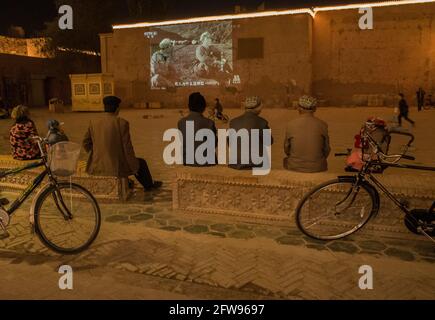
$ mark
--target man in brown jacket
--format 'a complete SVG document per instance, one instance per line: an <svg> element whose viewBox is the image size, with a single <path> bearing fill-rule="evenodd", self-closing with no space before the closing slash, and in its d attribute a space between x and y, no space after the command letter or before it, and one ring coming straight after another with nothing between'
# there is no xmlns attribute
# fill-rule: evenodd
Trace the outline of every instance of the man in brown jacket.
<svg viewBox="0 0 435 320"><path fill-rule="evenodd" d="M299 117L291 121L287 128L285 140L284 151L287 156L284 160L284 166L287 170L310 173L326 171L328 170L327 158L330 152L328 129L328 125L323 121L314 116L317 102L315 98L307 96L302 96L299 101Z"/></svg>
<svg viewBox="0 0 435 320"><path fill-rule="evenodd" d="M121 100L113 96L108 96L103 99L105 112L100 119L91 121L83 142L84 149L90 154L87 163L87 172L92 175L101 176L127 177L134 174L137 179L143 186L146 192L162 185L161 181L153 181L151 174L144 159L136 158L130 135L129 124L126 120L118 117L119 107Z"/></svg>

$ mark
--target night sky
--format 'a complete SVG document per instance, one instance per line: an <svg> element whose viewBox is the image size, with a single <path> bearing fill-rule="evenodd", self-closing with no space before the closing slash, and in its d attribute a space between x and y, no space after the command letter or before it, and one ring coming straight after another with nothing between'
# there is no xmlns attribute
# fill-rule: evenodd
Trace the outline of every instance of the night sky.
<svg viewBox="0 0 435 320"><path fill-rule="evenodd" d="M44 22L49 21L57 16L57 9L52 0L36 0L32 1L24 0L2 0L0 14L0 34L5 34L10 25L21 26L25 29L27 36L31 36L44 28ZM175 18L230 13L234 12L234 6L238 4L248 7L251 11L255 11L256 6L263 2L260 0L168 0L169 4L169 18ZM266 0L266 9L273 9L316 6L314 5L341 4L355 2L361 2L361 0L342 1L330 0ZM120 21L113 21L112 23L124 22L128 21L127 8L125 11L125 18L120 19ZM125 3L125 0L111 0L114 2L120 2ZM91 0L82 0L85 1L93 1ZM120 16L124 16L121 12ZM369 2L367 0L362 2Z"/></svg>

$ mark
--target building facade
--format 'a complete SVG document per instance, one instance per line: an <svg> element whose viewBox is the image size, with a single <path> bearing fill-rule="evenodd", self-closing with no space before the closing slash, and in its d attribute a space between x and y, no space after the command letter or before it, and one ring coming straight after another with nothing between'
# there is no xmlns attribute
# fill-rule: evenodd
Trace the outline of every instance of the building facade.
<svg viewBox="0 0 435 320"><path fill-rule="evenodd" d="M254 94L262 97L267 107L292 107L300 94L309 93L318 97L324 106L393 105L398 92L404 92L412 101L419 86L427 92L435 92L435 2L394 5L383 3L373 7L373 29L361 30L358 24L362 15L357 6L351 8L337 7L309 9L309 12L293 12L286 14L266 13L250 17L231 17L232 27L233 74L241 81L230 85L210 86L178 86L165 90L152 89L150 63L153 47L153 40L143 35L152 34L156 25L148 24L114 26L113 33L100 35L102 72L113 75L115 93L123 98L124 106L144 105L144 103L158 102L164 107L185 107L189 92L201 91L211 103L217 96L228 107L238 107L244 96ZM255 40L261 48L259 55L240 54L242 50L257 50L245 46L246 41Z"/></svg>
<svg viewBox="0 0 435 320"><path fill-rule="evenodd" d="M0 95L8 107L12 108L19 104L23 104L34 107L48 106L50 99L55 98L61 99L68 105L71 101L71 87L69 77L69 73L100 72L100 62L99 57L78 53L61 51L55 52L49 49L47 38L39 38L29 39L0 36Z"/></svg>

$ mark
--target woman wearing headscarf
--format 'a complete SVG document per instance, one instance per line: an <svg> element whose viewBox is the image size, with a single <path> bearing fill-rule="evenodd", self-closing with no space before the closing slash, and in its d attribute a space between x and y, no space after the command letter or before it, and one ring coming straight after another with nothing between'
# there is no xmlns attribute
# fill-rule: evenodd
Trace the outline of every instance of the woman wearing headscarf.
<svg viewBox="0 0 435 320"><path fill-rule="evenodd" d="M37 143L30 138L33 136L39 136L34 122L30 119L30 115L28 107L21 105L19 105L12 110L11 116L15 123L10 130L10 142L12 151L12 155L14 159L19 160L31 160L40 158L41 156L40 150Z"/></svg>

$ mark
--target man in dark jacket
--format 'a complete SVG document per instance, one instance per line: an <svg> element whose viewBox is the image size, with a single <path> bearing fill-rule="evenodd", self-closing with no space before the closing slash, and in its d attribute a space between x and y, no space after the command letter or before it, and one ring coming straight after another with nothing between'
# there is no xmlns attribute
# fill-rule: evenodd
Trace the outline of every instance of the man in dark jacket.
<svg viewBox="0 0 435 320"><path fill-rule="evenodd" d="M259 137L258 156L263 157L264 146L263 135L263 130L269 129L268 121L258 115L261 113L262 107L261 101L259 97L248 97L245 101L245 112L241 116L237 117L230 121L229 128L233 129L237 132L242 129L246 129L249 134L249 140L244 142L248 145L243 148L241 138L237 139L237 164L229 164L229 167L240 170L263 166L263 164L254 164L252 158L251 150L252 136L252 130L255 129L259 130ZM250 160L248 163L243 163L243 157ZM247 152L248 154L242 156L242 152ZM271 144L273 140L271 136ZM231 160L231 153L230 158ZM269 163L270 165L270 158Z"/></svg>
<svg viewBox="0 0 435 320"><path fill-rule="evenodd" d="M215 165L217 162L215 149L217 145L217 130L213 121L203 116L203 114L206 109L206 99L198 92L190 94L188 105L190 113L178 121L178 128L182 134L183 138L183 146L182 150L183 158L183 164L187 166L206 166ZM204 143L211 143L211 141L196 141L195 136L200 129L207 129L214 133L214 144L212 147L214 151L213 157L214 161L203 163L199 163L195 157L197 148ZM188 130L190 126L193 126L193 136L190 137ZM189 146L193 146L193 150L188 150ZM188 139L193 139L193 141L188 141Z"/></svg>
<svg viewBox="0 0 435 320"><path fill-rule="evenodd" d="M399 114L398 118L399 126L402 126L402 118L403 118L413 125L414 126L415 126L415 122L408 117L409 112L409 108L407 102L403 93L400 93L399 95L400 99L399 104Z"/></svg>

